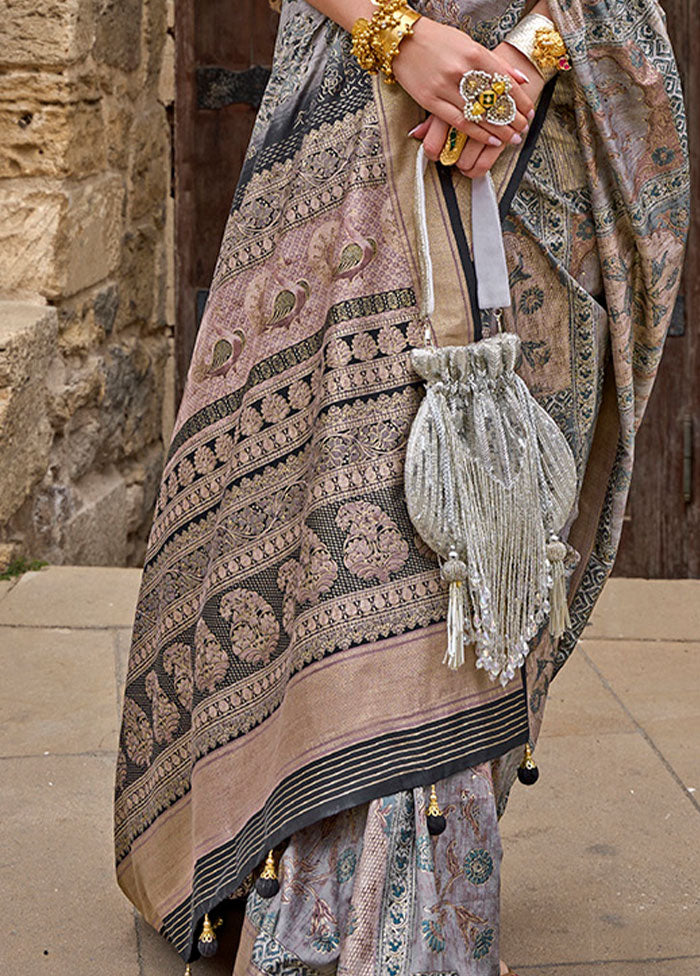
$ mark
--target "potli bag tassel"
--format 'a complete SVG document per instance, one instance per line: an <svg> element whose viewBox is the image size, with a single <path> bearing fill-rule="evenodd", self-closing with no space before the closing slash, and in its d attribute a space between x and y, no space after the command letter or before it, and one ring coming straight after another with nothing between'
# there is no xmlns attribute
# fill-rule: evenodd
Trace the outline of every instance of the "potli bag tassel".
<svg viewBox="0 0 700 976"><path fill-rule="evenodd" d="M441 574L449 586L445 664L454 669L464 664L464 642L476 644L476 665L505 686L524 662L530 642L548 615L553 636L560 636L569 624L564 566L567 547L558 537L575 503L576 469L571 449L555 422L535 400L516 371L520 361L520 338L501 331L501 315L497 313L498 333L465 346L432 348L429 327L425 331L427 348L412 350L411 359L416 372L425 380L426 392L409 435L405 468L405 488L408 513L419 535L443 560ZM501 309L511 303L497 201L489 174L472 182L472 224L479 307ZM426 158L419 148L416 178L416 217L423 288L420 309L426 323L434 307L432 269L427 230L424 181Z"/></svg>
<svg viewBox="0 0 700 976"><path fill-rule="evenodd" d="M552 581L550 597L550 607L549 628L551 635L558 639L571 624L567 598L565 566L565 559L567 555L567 546L554 535L547 545L547 558L550 564Z"/></svg>
<svg viewBox="0 0 700 976"><path fill-rule="evenodd" d="M443 564L441 572L442 577L448 584L449 595L448 602L447 629L448 640L447 647L443 661L452 669L458 669L464 662L464 645L465 641L464 622L464 589L463 584L466 580L467 574L467 568L464 562L457 557L457 553L452 550L447 561Z"/></svg>

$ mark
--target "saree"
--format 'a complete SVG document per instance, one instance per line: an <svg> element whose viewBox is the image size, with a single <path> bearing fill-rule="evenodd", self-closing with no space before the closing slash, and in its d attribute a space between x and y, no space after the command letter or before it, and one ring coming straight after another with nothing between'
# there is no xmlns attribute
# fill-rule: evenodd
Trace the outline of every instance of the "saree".
<svg viewBox="0 0 700 976"><path fill-rule="evenodd" d="M661 9L654 0L599 4L557 0L549 5L568 48L573 69L546 89L526 141L505 151L491 171L499 200L513 301L504 322L522 338L522 377L569 441L578 472L577 504L566 533L580 558L567 587L571 625L555 643L544 629L532 642L524 669L504 687L473 667L473 654L458 672L443 666L447 596L436 559L411 529L403 493L403 458L422 389L408 356L422 340L413 202L414 143L405 135L425 114L398 86L387 86L359 70L346 34L303 1L285 0L271 74L233 201L163 473L145 560L129 659L116 775L115 842L118 883L138 909L188 960L194 958L203 915L237 892L270 849L352 809L372 811L382 797L419 806L422 788L488 764L495 809L502 813L525 745L537 739L549 683L570 655L614 562L629 485L635 438L656 372L678 285L688 219L688 162L681 88ZM440 345L467 343L479 332L470 251L468 178L431 166L425 192L438 302L431 322ZM523 0L429 0L420 9L494 47L523 14Z"/></svg>

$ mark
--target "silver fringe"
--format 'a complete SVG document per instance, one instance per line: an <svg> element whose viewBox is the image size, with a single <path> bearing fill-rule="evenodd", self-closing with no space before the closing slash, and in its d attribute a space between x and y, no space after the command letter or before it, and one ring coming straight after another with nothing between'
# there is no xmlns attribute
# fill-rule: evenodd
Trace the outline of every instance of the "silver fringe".
<svg viewBox="0 0 700 976"><path fill-rule="evenodd" d="M526 658L529 642L549 614L551 628L558 637L568 622L564 565L567 548L557 537L575 503L576 471L572 452L557 425L532 396L517 372L521 342L516 334L500 333L463 347L416 349L411 352L412 364L426 384L426 393L413 424L407 447L405 487L409 515L420 536L444 560L441 573L449 585L447 665L458 668L464 660L464 642L476 644L477 666L507 685Z"/></svg>

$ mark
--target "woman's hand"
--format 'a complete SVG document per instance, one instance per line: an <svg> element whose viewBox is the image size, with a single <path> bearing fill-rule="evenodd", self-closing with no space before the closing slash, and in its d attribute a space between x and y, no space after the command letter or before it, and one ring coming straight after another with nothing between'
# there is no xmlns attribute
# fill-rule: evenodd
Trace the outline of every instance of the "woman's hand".
<svg viewBox="0 0 700 976"><path fill-rule="evenodd" d="M471 178L482 176L491 169L505 147L505 142L498 146L485 144L483 139L476 139L470 134L459 159L455 165L465 175ZM528 82L520 87L520 92L528 96L533 104L538 100L545 83L539 73L523 54L506 42L502 42L494 49L493 54L509 62L511 75L515 71L528 72ZM411 132L412 136L423 141L426 154L432 160L438 159L446 138L449 127L447 123L436 114L432 114ZM534 113L533 107L528 123Z"/></svg>
<svg viewBox="0 0 700 976"><path fill-rule="evenodd" d="M528 82L538 72L523 56L509 45L503 44L491 51L476 42L467 33L423 17L415 23L413 36L404 39L393 62L393 71L397 81L422 107L442 121L444 134L436 155L430 158L437 158L449 126L453 126L468 135L470 141L495 148L511 143L518 144L533 112L533 101L527 90ZM463 76L470 69L507 74L515 81L510 93L516 102L516 116L511 125L499 126L488 123L476 123L466 120L463 113L464 103L458 87ZM527 73L520 68L510 52L524 60L530 69ZM437 142L438 128L426 148Z"/></svg>

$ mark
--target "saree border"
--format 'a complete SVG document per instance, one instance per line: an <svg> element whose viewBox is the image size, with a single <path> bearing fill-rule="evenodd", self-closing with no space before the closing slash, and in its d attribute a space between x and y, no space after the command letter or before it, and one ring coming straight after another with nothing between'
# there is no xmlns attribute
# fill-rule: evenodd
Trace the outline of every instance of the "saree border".
<svg viewBox="0 0 700 976"><path fill-rule="evenodd" d="M384 795L429 784L468 767L488 761L526 743L530 736L524 669L522 687L500 699L453 714L446 718L364 740L301 768L282 780L263 806L234 837L195 861L191 894L164 917L160 931L189 963L198 957L193 937L200 919L237 890L244 879L260 864L266 852L284 842L291 834L319 820Z"/></svg>

